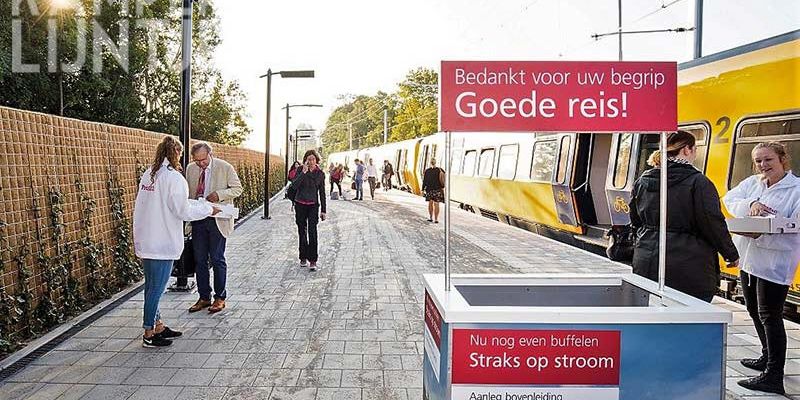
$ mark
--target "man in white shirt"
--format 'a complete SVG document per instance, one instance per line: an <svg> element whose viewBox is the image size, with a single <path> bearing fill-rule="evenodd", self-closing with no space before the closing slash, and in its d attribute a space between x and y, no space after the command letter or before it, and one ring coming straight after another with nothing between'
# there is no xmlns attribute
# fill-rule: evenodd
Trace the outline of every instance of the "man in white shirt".
<svg viewBox="0 0 800 400"><path fill-rule="evenodd" d="M373 163L373 159L371 157L368 162L370 164L366 168L367 175L370 188L371 197L374 201L374 194L375 192L378 173L376 168Z"/></svg>

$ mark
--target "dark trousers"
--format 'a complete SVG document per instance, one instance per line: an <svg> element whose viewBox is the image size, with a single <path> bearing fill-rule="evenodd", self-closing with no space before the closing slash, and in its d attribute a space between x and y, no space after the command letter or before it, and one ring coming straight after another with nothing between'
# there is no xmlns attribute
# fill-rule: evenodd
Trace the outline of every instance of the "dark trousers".
<svg viewBox="0 0 800 400"><path fill-rule="evenodd" d="M342 190L341 185L339 181L335 181L331 180L330 183L330 193L333 193L334 188L334 184L338 187L338 191L341 198L342 195Z"/></svg>
<svg viewBox="0 0 800 400"><path fill-rule="evenodd" d="M219 231L215 218L209 217L202 220L192 222L192 241L196 265L196 280L200 299L211 300L210 275L208 265L212 265L214 277L214 299L223 299L227 298L226 285L227 267L225 257L226 239Z"/></svg>
<svg viewBox="0 0 800 400"><path fill-rule="evenodd" d="M299 258L302 260L307 260L311 262L317 262L318 258L317 226L319 218L319 204L307 205L296 203L296 209L295 213L296 223L298 227L299 243Z"/></svg>
<svg viewBox="0 0 800 400"><path fill-rule="evenodd" d="M786 355L787 341L783 318L783 307L790 287L752 276L741 270L740 277L747 310L753 321L760 341L762 345L762 355L767 358L767 373L779 374L783 375Z"/></svg>
<svg viewBox="0 0 800 400"><path fill-rule="evenodd" d="M370 194L372 199L374 199L374 195L376 187L376 178L374 177L368 177L368 181L370 188Z"/></svg>

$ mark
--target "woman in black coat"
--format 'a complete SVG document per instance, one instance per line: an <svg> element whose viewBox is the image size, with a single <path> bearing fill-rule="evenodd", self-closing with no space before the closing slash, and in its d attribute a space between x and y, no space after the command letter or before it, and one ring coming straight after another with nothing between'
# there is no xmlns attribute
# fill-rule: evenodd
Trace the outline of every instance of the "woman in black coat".
<svg viewBox="0 0 800 400"><path fill-rule="evenodd" d="M732 266L738 265L739 256L728 231L721 209L719 195L712 182L690 163L696 158L695 138L690 132L678 131L669 134L667 141L668 183L667 198L666 285L708 302L712 300L719 282L718 252ZM631 224L636 234L633 261L633 272L652 280L658 280L659 228L659 192L661 155L656 151L647 162L654 168L645 172L635 183L630 208Z"/></svg>
<svg viewBox="0 0 800 400"><path fill-rule="evenodd" d="M296 190L294 201L296 205L295 217L298 228L300 267L308 266L311 271L317 271L318 252L317 225L320 219L324 221L326 217L325 175L318 165L320 158L318 153L313 150L308 150L303 157L303 163L291 184Z"/></svg>

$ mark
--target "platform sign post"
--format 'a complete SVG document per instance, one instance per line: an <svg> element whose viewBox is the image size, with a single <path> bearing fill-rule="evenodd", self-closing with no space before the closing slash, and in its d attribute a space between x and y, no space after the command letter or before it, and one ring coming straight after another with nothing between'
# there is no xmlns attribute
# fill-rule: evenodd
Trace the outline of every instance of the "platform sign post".
<svg viewBox="0 0 800 400"><path fill-rule="evenodd" d="M535 62L513 61L442 61L439 86L439 130L446 132L445 274L446 290L450 291L450 214L451 132L526 132L549 133L569 132L607 134L622 132L657 133L661 135L660 146L662 154L666 154L666 134L677 129L677 64L673 62L561 62L547 61ZM659 293L664 289L666 234L666 161L661 167L659 246Z"/></svg>

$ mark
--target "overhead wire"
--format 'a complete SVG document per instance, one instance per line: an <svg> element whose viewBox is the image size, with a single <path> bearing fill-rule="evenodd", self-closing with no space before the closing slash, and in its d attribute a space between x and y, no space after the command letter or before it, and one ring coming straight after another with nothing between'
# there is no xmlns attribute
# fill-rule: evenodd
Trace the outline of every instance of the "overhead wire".
<svg viewBox="0 0 800 400"><path fill-rule="evenodd" d="M675 4L680 2L684 0L673 0L668 3L662 3L661 7L653 11L647 13L637 18L628 24L631 25L635 24L640 21L658 13L670 7Z"/></svg>

